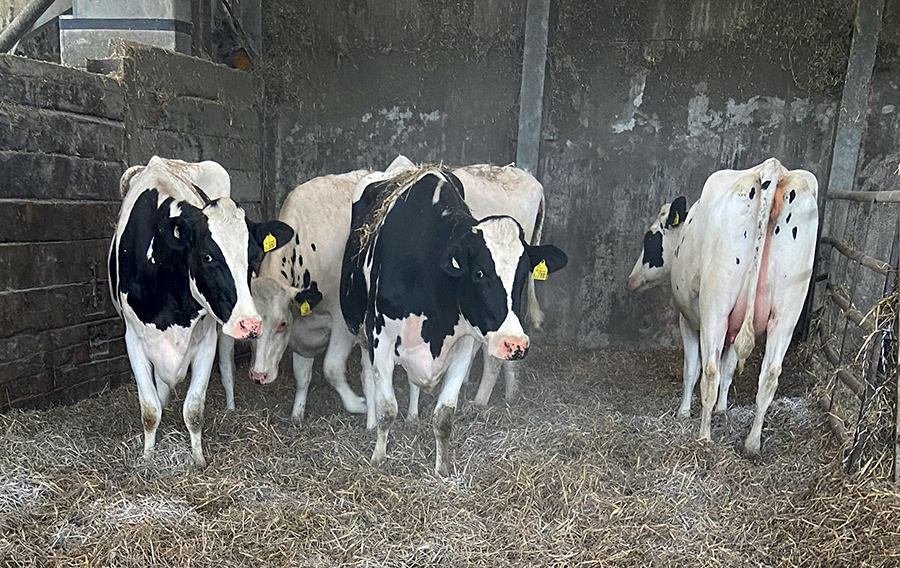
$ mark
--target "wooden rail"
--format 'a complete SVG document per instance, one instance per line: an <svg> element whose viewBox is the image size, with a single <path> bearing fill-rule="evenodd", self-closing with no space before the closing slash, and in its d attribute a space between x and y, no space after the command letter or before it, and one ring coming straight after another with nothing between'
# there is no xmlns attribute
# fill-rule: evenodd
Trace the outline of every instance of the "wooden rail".
<svg viewBox="0 0 900 568"><path fill-rule="evenodd" d="M900 203L900 191L842 191L835 190L827 192L827 198L854 201L858 202L879 203Z"/></svg>
<svg viewBox="0 0 900 568"><path fill-rule="evenodd" d="M830 245L846 257L879 274L887 276L892 269L889 263L880 260L869 256L859 251L848 245L830 237L822 236L820 240L822 243Z"/></svg>
<svg viewBox="0 0 900 568"><path fill-rule="evenodd" d="M871 320L865 320L863 314L853 306L849 298L842 292L834 287L829 283L826 287L828 295L841 310L848 319L855 324L866 333L871 333L875 331L875 326Z"/></svg>
<svg viewBox="0 0 900 568"><path fill-rule="evenodd" d="M844 384L859 397L862 398L866 389L864 385L854 377L845 369L838 368L840 364L840 359L838 354L820 333L820 340L822 344L822 350L830 364L837 369L837 375Z"/></svg>

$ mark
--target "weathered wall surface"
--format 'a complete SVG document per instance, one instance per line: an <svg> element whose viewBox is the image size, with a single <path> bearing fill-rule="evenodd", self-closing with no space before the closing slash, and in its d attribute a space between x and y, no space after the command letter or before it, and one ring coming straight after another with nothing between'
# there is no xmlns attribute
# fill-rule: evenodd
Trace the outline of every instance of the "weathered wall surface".
<svg viewBox="0 0 900 568"><path fill-rule="evenodd" d="M571 257L567 268L538 287L548 316L547 333L555 339L592 347L611 344L667 345L677 342L677 324L665 289L634 296L624 290L625 279L639 254L645 226L663 203L681 194L696 200L707 176L718 168L747 168L775 155L791 168L809 168L825 186L837 108L855 7L851 4L820 1L790 7L770 0L662 0L581 2L562 0L552 3L540 177L549 198L545 241L561 245ZM418 161L510 163L515 155L525 2L441 0L393 0L386 2L311 2L301 9L292 3L271 0L264 5L267 111L267 191L271 191L273 213L293 186L314 176L365 166L384 167L399 151Z"/></svg>
<svg viewBox="0 0 900 568"><path fill-rule="evenodd" d="M128 111L126 121L127 137L126 148L129 165L145 163L154 155L191 161L213 160L223 165L231 176L233 198L241 204L255 220L261 220L262 196L261 112L256 82L251 74L188 56L120 40L113 46L113 56L122 59L121 75Z"/></svg>
<svg viewBox="0 0 900 568"><path fill-rule="evenodd" d="M123 42L116 47L121 62L116 79L14 56L0 56L0 410L72 402L132 376L122 337L125 330L109 299L106 264L109 241L120 207L119 179L126 167L147 162L153 154L193 161L212 159L222 164L232 177L232 194L257 221L261 218L261 119L254 79L251 75L189 57Z"/></svg>
<svg viewBox="0 0 900 568"><path fill-rule="evenodd" d="M0 55L0 409L74 401L117 382L131 373L122 338L123 328L112 307L107 290L105 260L109 236L120 203L118 181L125 164L125 101L121 88L114 80L46 63Z"/></svg>
<svg viewBox="0 0 900 568"><path fill-rule="evenodd" d="M383 2L315 1L304 3L270 1L263 4L267 122L267 191L272 193L271 212L275 213L289 190L314 176L365 167L384 169L399 152L415 161L457 164L491 162L503 165L514 161L525 3L512 0L491 0L478 2L410 0Z"/></svg>

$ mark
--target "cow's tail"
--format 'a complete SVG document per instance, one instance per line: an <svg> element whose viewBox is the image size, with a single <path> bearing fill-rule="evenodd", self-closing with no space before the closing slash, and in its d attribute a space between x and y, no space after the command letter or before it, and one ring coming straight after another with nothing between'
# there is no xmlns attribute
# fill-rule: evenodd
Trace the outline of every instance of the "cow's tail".
<svg viewBox="0 0 900 568"><path fill-rule="evenodd" d="M775 158L771 158L763 164L760 174L759 206L751 272L747 275L749 287L747 295L747 304L745 316L739 332L734 342L734 346L738 357L738 374L743 371L744 363L752 351L755 345L755 335L754 322L755 302L766 242L768 236L770 219L776 219L783 200L779 197L783 190L780 186L781 165Z"/></svg>
<svg viewBox="0 0 900 568"><path fill-rule="evenodd" d="M526 286L527 297L526 312L526 321L534 331L541 331L544 318L544 314L539 305L535 292L535 283L533 278L528 278ZM530 244L534 246L540 245L545 214L545 200L542 193L539 207Z"/></svg>

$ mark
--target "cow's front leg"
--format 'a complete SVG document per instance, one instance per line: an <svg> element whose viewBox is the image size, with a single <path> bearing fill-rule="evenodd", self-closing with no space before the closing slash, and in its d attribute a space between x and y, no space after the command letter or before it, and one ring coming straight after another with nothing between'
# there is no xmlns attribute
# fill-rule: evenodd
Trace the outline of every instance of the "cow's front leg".
<svg viewBox="0 0 900 568"><path fill-rule="evenodd" d="M219 366L221 382L225 392L226 402L226 410L230 411L235 409L234 394L234 373L233 358L235 339L222 333L218 341Z"/></svg>
<svg viewBox="0 0 900 568"><path fill-rule="evenodd" d="M141 410L141 414L144 431L144 446L143 455L145 460L151 459L155 448L156 434L161 418L162 408L154 381L154 375L152 365L142 349L141 343L135 335L130 326L126 326L125 340L130 363L136 380Z"/></svg>
<svg viewBox="0 0 900 568"><path fill-rule="evenodd" d="M420 389L412 381L408 379L409 395L407 415L407 421L411 422L415 422L419 420L419 407Z"/></svg>
<svg viewBox="0 0 900 568"><path fill-rule="evenodd" d="M449 472L449 441L460 389L468 374L471 364L471 350L475 340L470 337L460 338L453 361L449 365L443 387L435 408L433 418L433 427L436 443L436 451L435 474L445 478Z"/></svg>
<svg viewBox="0 0 900 568"><path fill-rule="evenodd" d="M488 404L503 362L489 354L486 344L482 347L483 357L483 371L481 381L473 403L478 407L486 407Z"/></svg>
<svg viewBox="0 0 900 568"><path fill-rule="evenodd" d="M217 327L212 318L208 318L203 335L191 365L192 370L191 381L183 406L183 418L190 434L192 455L195 467L202 468L206 467L207 463L202 451L202 430L204 419L205 398L210 374L215 358L217 334Z"/></svg>
<svg viewBox="0 0 900 568"><path fill-rule="evenodd" d="M376 445L370 462L375 466L379 466L385 461L387 440L391 427L398 413L398 407L394 391L392 378L395 361L393 351L393 346L381 336L378 345L375 350L373 369L375 398L375 411L377 422L377 432Z"/></svg>
<svg viewBox="0 0 900 568"><path fill-rule="evenodd" d="M504 361L502 365L505 381L505 399L507 403L511 403L519 396L519 384L516 370L522 366L522 362L512 361Z"/></svg>
<svg viewBox="0 0 900 568"><path fill-rule="evenodd" d="M323 370L326 380L338 393L341 398L344 407L348 412L359 414L367 412L367 405L365 399L357 394L349 387L346 376L346 362L355 342L354 336L350 334L346 327L338 324L331 333L323 365Z"/></svg>
<svg viewBox="0 0 900 568"><path fill-rule="evenodd" d="M291 415L292 424L297 427L301 426L304 418L308 390L311 379L314 359L305 357L297 353L293 353L292 357L293 371L296 383L295 397Z"/></svg>

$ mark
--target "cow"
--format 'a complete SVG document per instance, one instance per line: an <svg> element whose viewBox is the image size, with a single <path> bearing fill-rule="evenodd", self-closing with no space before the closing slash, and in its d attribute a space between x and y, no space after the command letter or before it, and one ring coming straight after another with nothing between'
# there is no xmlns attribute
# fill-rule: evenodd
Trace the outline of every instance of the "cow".
<svg viewBox="0 0 900 568"><path fill-rule="evenodd" d="M341 308L348 328L364 340L372 376L378 433L371 463L377 466L385 461L387 437L398 412L392 377L396 362L403 366L414 385L430 391L444 380L432 420L436 443L435 473L445 477L449 470L449 437L460 388L467 375L475 347L486 343L490 355L507 361L525 358L530 343L520 321L523 290L536 269L541 277L565 267L567 256L555 246L527 244L520 224L510 216L491 216L478 220L470 214L461 180L446 168L424 166L379 181L361 180L354 195L351 230L345 251L341 282Z"/></svg>
<svg viewBox="0 0 900 568"><path fill-rule="evenodd" d="M302 423L314 356L325 350L324 370L326 378L339 392L346 410L356 413L366 410L346 384L345 362L356 340L343 323L339 301L340 273L344 247L350 232L350 214L354 189L364 175L380 180L415 166L405 156L399 156L384 173L365 170L319 177L300 185L288 195L278 218L295 229L295 242L263 262L259 277L252 282L253 298L262 316L262 331L254 342L250 371L253 382L268 384L277 379L279 363L285 351L290 347L297 387L290 419L298 426ZM454 170L467 190L467 202L477 216L499 213L509 214L521 222L527 242L539 245L543 216L543 189L528 172L509 166L474 165ZM233 339L223 335L219 341L219 365L228 409L234 409L233 380ZM500 369L500 361L487 355L485 350L484 372L475 402L479 406L486 406ZM529 279L526 290L528 295L526 320L538 329L544 317L534 296L534 282ZM506 399L511 400L517 391L513 362L503 362L506 380ZM418 419L418 387L411 383L407 419ZM367 427L375 428L374 407L368 408Z"/></svg>
<svg viewBox="0 0 900 568"><path fill-rule="evenodd" d="M294 240L275 255L270 255L263 261L258 278L252 280L252 294L262 316L262 329L254 343L249 377L258 384L270 384L277 379L279 364L285 351L291 348L296 389L290 420L299 427L304 417L308 387L311 379L314 357L325 351L323 370L326 379L338 392L346 410L352 413L365 413L367 409L364 399L355 394L346 382L346 360L357 341L344 324L340 309L339 291L342 259L349 230L352 195L357 183L369 171L361 170L342 174L318 177L299 186L288 195L278 218L295 230ZM226 408L234 409L233 338L221 337L219 347L220 375L226 394Z"/></svg>
<svg viewBox="0 0 900 568"><path fill-rule="evenodd" d="M812 272L818 224L817 199L818 182L812 172L786 169L776 158L770 158L760 165L746 170L724 170L713 173L706 181L699 200L688 210L683 196L664 206L645 234L643 249L628 279L627 289L641 291L669 280L679 315L679 322L684 348L684 392L679 415L689 416L692 391L702 370L700 439L710 439L711 417L718 389L717 411L727 410L727 393L736 367L739 373L753 348L756 336L766 334L766 347L759 378L754 421L743 448L749 457L758 457L764 416L775 395L784 357L804 304Z"/></svg>
<svg viewBox="0 0 900 568"><path fill-rule="evenodd" d="M249 289L251 270L258 268L264 253L288 242L293 236L293 229L278 221L257 224L247 219L242 208L229 198L231 181L225 169L215 162L190 163L153 157L146 166L130 167L121 178L120 187L124 200L110 247L108 259L109 285L114 307L125 323L126 348L138 388L144 432L144 459L151 459L163 407L168 404L171 391L191 369L191 380L183 406L183 418L190 434L193 465L205 468L201 436L206 389L214 358L219 324L225 334L242 339L258 335L261 323Z"/></svg>

